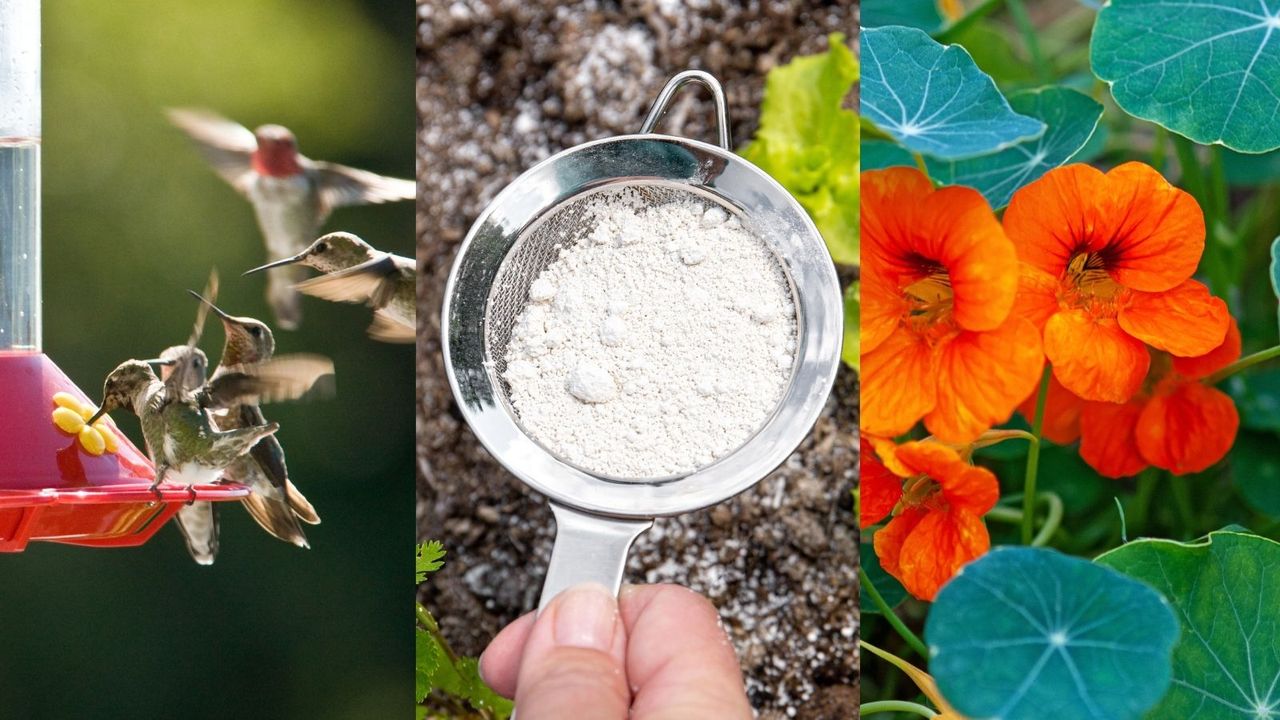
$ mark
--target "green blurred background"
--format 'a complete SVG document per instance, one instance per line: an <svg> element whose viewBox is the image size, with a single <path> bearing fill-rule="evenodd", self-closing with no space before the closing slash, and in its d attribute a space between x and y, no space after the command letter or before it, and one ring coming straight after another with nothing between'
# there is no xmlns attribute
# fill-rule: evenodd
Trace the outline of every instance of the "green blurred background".
<svg viewBox="0 0 1280 720"><path fill-rule="evenodd" d="M413 541L413 349L367 341L368 308L306 299L302 330L277 333L278 351L329 353L337 367L338 396L334 400L269 407L268 417L279 421L292 476L321 514L324 524L307 530L313 549L303 551L266 536L237 505L224 506L221 552L214 567L192 563L175 526L164 527L145 547L106 551L34 542L24 554L0 555L0 716L18 718L386 718L408 714L412 677L409 554ZM230 312L268 318L261 278L241 278L238 273L262 262L265 254L250 207L206 167L184 137L165 123L162 107L204 105L252 127L270 121L295 130L303 154L409 179L414 176L413 5L409 0L220 0L210 3L163 0L48 0L44 9L44 332L46 352L94 398L106 373L124 358L153 356L163 347L186 340L196 306L183 289L202 288L211 266L223 274L220 304ZM338 210L325 227L353 231L380 248L412 256L414 212L409 202L387 206ZM213 358L221 348L222 328L211 322L202 345ZM116 420L140 446L136 418L116 412Z"/></svg>

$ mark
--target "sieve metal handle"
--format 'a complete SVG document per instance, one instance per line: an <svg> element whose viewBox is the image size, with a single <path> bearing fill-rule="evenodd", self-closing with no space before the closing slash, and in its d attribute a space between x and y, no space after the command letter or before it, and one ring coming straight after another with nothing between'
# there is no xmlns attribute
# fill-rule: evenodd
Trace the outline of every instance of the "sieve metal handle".
<svg viewBox="0 0 1280 720"><path fill-rule="evenodd" d="M640 129L640 134L650 134L667 110L674 95L683 86L691 82L704 85L712 94L716 112L718 143L724 150L731 151L731 144L727 113L727 105L723 88L715 77L704 71L688 70L677 74L670 79L659 93Z"/></svg>
<svg viewBox="0 0 1280 720"><path fill-rule="evenodd" d="M556 518L556 536L538 608L544 608L556 595L572 586L587 582L599 583L616 594L620 588L628 552L635 539L654 524L652 519L618 519L583 513L552 502L550 506Z"/></svg>

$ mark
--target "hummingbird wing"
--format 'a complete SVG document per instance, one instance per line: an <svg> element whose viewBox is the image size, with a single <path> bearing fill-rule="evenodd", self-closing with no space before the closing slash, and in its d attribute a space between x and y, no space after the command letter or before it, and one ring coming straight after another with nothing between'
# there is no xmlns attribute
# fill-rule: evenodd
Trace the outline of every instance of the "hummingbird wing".
<svg viewBox="0 0 1280 720"><path fill-rule="evenodd" d="M187 108L171 108L166 113L171 123L183 131L194 141L201 153L218 175L240 192L246 192L246 185L252 173L251 157L258 145L252 132L243 126L208 110Z"/></svg>
<svg viewBox="0 0 1280 720"><path fill-rule="evenodd" d="M207 316L217 297L219 286L219 278L216 268L211 271L202 295L197 295L192 291L187 291L202 300L197 307L196 317L187 344L187 351L178 357L178 365L172 368L165 382L168 398L180 398L189 388L188 380L192 377L205 374L191 366L198 356L195 350L202 335Z"/></svg>
<svg viewBox="0 0 1280 720"><path fill-rule="evenodd" d="M181 508L176 516L176 521L192 557L199 565L212 565L219 548L219 526L216 507L213 502L202 501L192 503Z"/></svg>
<svg viewBox="0 0 1280 720"><path fill-rule="evenodd" d="M319 161L309 161L319 180L321 199L326 212L338 207L381 203L414 199L416 195L416 185L415 181L388 177L334 163Z"/></svg>
<svg viewBox="0 0 1280 720"><path fill-rule="evenodd" d="M296 288L302 292L328 301L355 303L366 303L375 308L384 307L394 295L397 281L407 272L410 278L413 274L413 267L402 268L390 253L348 268L312 278L297 284Z"/></svg>
<svg viewBox="0 0 1280 720"><path fill-rule="evenodd" d="M380 309L374 312L374 319L367 331L370 337L381 342L402 344L416 342L416 329L384 309Z"/></svg>
<svg viewBox="0 0 1280 720"><path fill-rule="evenodd" d="M331 358L310 354L291 354L276 357L262 363L236 367L214 379L202 390L200 402L203 407L211 409L223 408L242 403L251 404L299 399L313 392L317 395L330 396L334 389L334 368Z"/></svg>

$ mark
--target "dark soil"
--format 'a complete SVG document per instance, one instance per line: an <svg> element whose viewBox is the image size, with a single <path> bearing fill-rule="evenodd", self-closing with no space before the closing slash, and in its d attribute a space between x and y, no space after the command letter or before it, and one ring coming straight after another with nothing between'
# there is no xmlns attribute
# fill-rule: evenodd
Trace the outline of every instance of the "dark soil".
<svg viewBox="0 0 1280 720"><path fill-rule="evenodd" d="M442 369L438 317L444 285L458 242L491 197L521 172L559 149L614 134L635 132L665 78L690 66L711 71L727 88L734 141L741 147L754 131L766 71L796 55L823 51L827 32L856 33L854 0L749 2L648 0L570 4L539 0L419 3L418 67L419 153L418 259L423 280L419 284L418 535L443 540L450 551L445 568L430 579L423 597L457 651L477 655L501 626L535 606L555 527L545 503L504 470L480 447L458 414ZM751 698L761 718L853 718L856 714L856 541L851 494L856 474L857 383L854 374L845 370L811 436L781 468L744 495L711 509L659 522L635 544L627 574L631 582L679 582L702 592L717 605L742 661ZM697 93L684 93L664 122L664 132L711 139L709 104Z"/></svg>

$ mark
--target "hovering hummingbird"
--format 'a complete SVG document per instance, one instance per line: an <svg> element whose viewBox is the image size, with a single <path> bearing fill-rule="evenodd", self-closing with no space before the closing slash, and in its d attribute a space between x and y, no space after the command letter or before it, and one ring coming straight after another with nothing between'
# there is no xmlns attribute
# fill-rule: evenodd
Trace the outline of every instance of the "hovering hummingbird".
<svg viewBox="0 0 1280 720"><path fill-rule="evenodd" d="M169 109L169 120L194 140L215 172L252 203L266 244L269 261L292 257L318 235L321 226L335 207L413 199L415 195L414 181L391 178L332 163L311 160L299 154L295 137L288 129L278 125L264 125L253 131L207 110ZM268 275L267 297L279 327L291 330L298 326L302 316L300 299L294 286L303 276L298 268L280 266Z"/></svg>
<svg viewBox="0 0 1280 720"><path fill-rule="evenodd" d="M414 343L416 327L416 267L414 261L408 258L377 250L355 235L343 232L333 232L319 238L299 253L250 270L245 275L295 265L307 266L326 274L298 283L295 287L302 292L331 301L365 303L374 308L374 320L368 331L370 336L383 342L398 343Z"/></svg>

